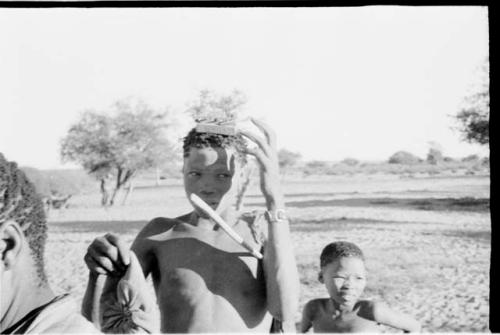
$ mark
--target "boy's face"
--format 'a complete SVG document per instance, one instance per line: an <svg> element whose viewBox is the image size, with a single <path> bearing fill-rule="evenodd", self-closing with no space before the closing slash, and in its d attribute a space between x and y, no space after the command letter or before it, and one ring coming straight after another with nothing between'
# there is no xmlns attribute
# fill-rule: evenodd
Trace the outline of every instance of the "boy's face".
<svg viewBox="0 0 500 335"><path fill-rule="evenodd" d="M235 202L236 188L235 177L237 176L236 169L237 164L233 150L216 147L208 147L202 148L190 147L189 156L184 158L183 174L184 178L184 185L187 196L194 193L207 203L210 207L218 212L222 212Z"/></svg>
<svg viewBox="0 0 500 335"><path fill-rule="evenodd" d="M364 261L357 257L340 257L322 268L320 274L320 281L325 284L331 298L340 305L352 307L357 302L363 291L366 285L366 275Z"/></svg>

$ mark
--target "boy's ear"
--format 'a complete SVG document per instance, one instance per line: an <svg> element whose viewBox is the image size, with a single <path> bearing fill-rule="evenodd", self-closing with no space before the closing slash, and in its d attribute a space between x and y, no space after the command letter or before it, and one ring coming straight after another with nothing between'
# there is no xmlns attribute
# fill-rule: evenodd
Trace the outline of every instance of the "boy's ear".
<svg viewBox="0 0 500 335"><path fill-rule="evenodd" d="M17 222L11 220L5 222L0 225L0 260L3 264L4 269L8 270L16 263L18 259L22 249L25 242L23 231Z"/></svg>
<svg viewBox="0 0 500 335"><path fill-rule="evenodd" d="M324 279L322 271L321 270L318 274L318 278L319 282L323 284L324 283Z"/></svg>

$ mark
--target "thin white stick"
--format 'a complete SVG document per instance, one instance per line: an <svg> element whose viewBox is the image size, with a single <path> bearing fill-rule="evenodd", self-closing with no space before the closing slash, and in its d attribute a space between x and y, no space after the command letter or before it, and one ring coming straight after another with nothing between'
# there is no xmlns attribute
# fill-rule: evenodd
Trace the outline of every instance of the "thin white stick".
<svg viewBox="0 0 500 335"><path fill-rule="evenodd" d="M196 195L193 192L190 196L190 198L194 204L195 204L202 210L220 226L232 239L245 248L255 257L259 259L263 259L263 255L260 252L256 250L250 245L243 240L243 238L236 233L213 209L200 198Z"/></svg>

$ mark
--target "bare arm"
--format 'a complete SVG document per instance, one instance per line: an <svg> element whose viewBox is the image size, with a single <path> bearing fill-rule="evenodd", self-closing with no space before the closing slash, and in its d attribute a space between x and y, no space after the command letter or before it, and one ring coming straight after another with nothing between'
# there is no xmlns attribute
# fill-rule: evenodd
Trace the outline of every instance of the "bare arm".
<svg viewBox="0 0 500 335"><path fill-rule="evenodd" d="M421 332L421 326L419 322L410 316L404 313L399 312L389 308L385 303L379 302L373 302L373 317L376 322L408 332Z"/></svg>
<svg viewBox="0 0 500 335"><path fill-rule="evenodd" d="M276 318L284 322L293 322L295 317L295 313L298 307L299 282L293 247L291 241L288 220L281 222L271 222L268 226L268 237L264 249L264 257L263 262L266 281L266 285L268 308L271 314ZM276 207L270 206L269 210L272 212L276 209L285 209L284 204L280 205L276 204Z"/></svg>
<svg viewBox="0 0 500 335"><path fill-rule="evenodd" d="M294 323L295 313L298 307L299 280L290 233L288 220L268 223L268 237L264 247L264 256L263 263L266 282L268 311L277 319L283 322L285 330L290 331L294 330ZM273 214L279 209L285 210L284 197L280 187L278 162L275 133L267 125L252 118L252 122L265 134L265 139L259 137L248 131L240 131L243 135L258 145L255 150L248 149L247 153L256 157L260 167L261 190L266 200L267 209Z"/></svg>
<svg viewBox="0 0 500 335"><path fill-rule="evenodd" d="M137 256L131 264L131 255L129 249L117 235L109 234L95 240L89 247L85 260L89 269L89 279L82 306L82 313L87 319L91 320L105 332L150 332L157 329L149 315L155 301L144 292L145 278L151 270L152 258L144 238L148 233L151 222L139 233L132 246Z"/></svg>
<svg viewBox="0 0 500 335"><path fill-rule="evenodd" d="M303 311L302 316L300 327L300 333L306 333L312 326L312 321L314 313L315 306L314 301L309 301L305 306Z"/></svg>
<svg viewBox="0 0 500 335"><path fill-rule="evenodd" d="M130 261L130 257L128 249L122 240L114 234L109 233L101 237L96 238L90 245L84 258L86 264L89 269L89 277L86 289L82 303L82 315L99 327L97 301L102 293L104 283L109 276L109 281L113 281L117 283L119 279L123 274Z"/></svg>

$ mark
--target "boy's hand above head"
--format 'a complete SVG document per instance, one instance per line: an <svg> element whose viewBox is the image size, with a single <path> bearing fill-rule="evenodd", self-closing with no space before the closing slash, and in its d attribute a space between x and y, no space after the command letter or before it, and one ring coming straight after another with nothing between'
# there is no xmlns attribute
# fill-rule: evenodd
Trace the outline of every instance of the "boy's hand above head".
<svg viewBox="0 0 500 335"><path fill-rule="evenodd" d="M267 207L270 210L283 207L284 203L283 196L280 185L279 172L279 164L276 143L276 136L273 130L268 125L261 121L251 118L252 123L263 133L264 137L260 136L249 130L240 129L239 132L240 133L258 146L252 149L248 148L245 153L249 154L255 157L259 163L260 169L261 190L265 198Z"/></svg>
<svg viewBox="0 0 500 335"><path fill-rule="evenodd" d="M109 233L101 237L96 238L89 246L86 254L84 258L88 268L93 273L108 275L119 276L123 274L130 262L130 253L129 249L123 240L115 234Z"/></svg>

